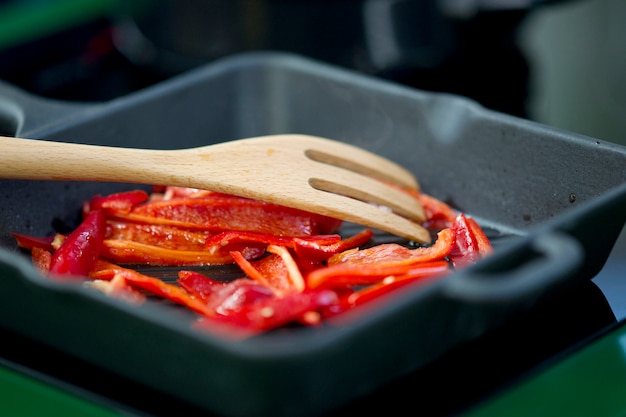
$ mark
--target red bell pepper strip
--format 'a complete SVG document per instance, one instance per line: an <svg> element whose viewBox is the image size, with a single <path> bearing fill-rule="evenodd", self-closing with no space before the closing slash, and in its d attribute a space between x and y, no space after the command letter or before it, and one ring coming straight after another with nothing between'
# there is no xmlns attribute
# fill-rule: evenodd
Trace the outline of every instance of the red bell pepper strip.
<svg viewBox="0 0 626 417"><path fill-rule="evenodd" d="M222 246L226 246L232 243L242 243L253 242L283 246L294 248L299 245L307 245L322 246L334 244L340 242L341 238L339 234L316 235L306 236L279 236L266 233L239 231L225 231L214 234L207 238L205 244L209 246L218 244Z"/></svg>
<svg viewBox="0 0 626 417"><path fill-rule="evenodd" d="M346 286L342 287L338 286L331 289L336 293L337 297L337 302L322 307L318 309L320 320L335 316L351 309L355 306L349 302L349 297L356 292L358 287L354 286Z"/></svg>
<svg viewBox="0 0 626 417"><path fill-rule="evenodd" d="M215 310L216 316L227 314L236 309L237 305L242 305L245 303L255 302L261 299L273 296L273 292L261 285L257 285L251 281L240 279L228 282L224 282L216 280L194 271L181 270L178 274L178 284L193 296L204 301L210 308ZM212 331L219 327L220 333L231 338L235 337L239 338L249 336L257 332L256 330L251 332L244 329L239 329L235 332L230 324L226 327L216 325L216 320L211 320Z"/></svg>
<svg viewBox="0 0 626 417"><path fill-rule="evenodd" d="M115 276L120 275L129 283L134 286L174 302L185 306L191 310L199 314L209 316L215 315L215 311L210 308L202 301L192 296L185 290L177 286L166 283L159 279L142 274L134 270L122 267L99 259L89 276L94 279L112 280Z"/></svg>
<svg viewBox="0 0 626 417"><path fill-rule="evenodd" d="M274 245L268 245L267 252L274 254L280 257L285 266L287 274L288 285L291 291L300 292L304 291L305 287L305 281L296 262L286 247Z"/></svg>
<svg viewBox="0 0 626 417"><path fill-rule="evenodd" d="M253 305L261 303L265 306L274 302L270 300L276 300L274 293L266 287L248 279L236 279L227 283L222 283L195 272L185 271L179 275L179 284L191 294L203 300L216 314L210 317L220 319L221 323L239 322L239 319L233 320L232 317L236 317L243 311L247 311L251 309ZM252 329L255 333L260 329Z"/></svg>
<svg viewBox="0 0 626 417"><path fill-rule="evenodd" d="M476 220L471 217L467 217L467 223L469 228L473 234L477 244L478 250L482 258L483 257L488 256L493 252L493 248L490 241L484 231L476 221Z"/></svg>
<svg viewBox="0 0 626 417"><path fill-rule="evenodd" d="M280 309L283 319L292 321L305 320L308 325L312 325L316 320L315 315L306 314L310 312L315 313L314 308L311 304L300 305L305 311L302 318L297 315L303 310L298 309L287 311L285 307L292 308L296 305L295 301L309 300L309 298L296 299L288 298L288 302L279 301L273 292L266 287L248 279L239 279L226 283L219 282L192 271L186 271L180 274L179 283L189 292L205 301L209 307L215 311L217 315L212 317L213 321L206 321L205 325L214 326L218 323L238 327L237 333L244 331L255 333L263 330L267 330L268 326L279 325L266 321L263 328L258 328L255 323L249 324L244 321L248 318L242 317L256 311L259 304L265 309L262 313L266 319L276 311Z"/></svg>
<svg viewBox="0 0 626 417"><path fill-rule="evenodd" d="M89 286L102 292L109 296L123 300L132 304L138 305L144 303L147 297L142 293L131 286L122 275L118 274L113 277L110 281L100 280L94 280L89 283Z"/></svg>
<svg viewBox="0 0 626 417"><path fill-rule="evenodd" d="M399 189L412 196L418 200L424 209L426 221L421 224L429 230L440 230L451 226L455 219L457 212L454 210L447 204L440 200L422 192L421 190L401 187L390 183L388 185Z"/></svg>
<svg viewBox="0 0 626 417"><path fill-rule="evenodd" d="M211 326L217 323L226 324L244 329L248 332L254 333L264 331L299 319L303 314L336 301L335 293L327 291L304 294L300 293L294 293L282 298L276 298L273 293L263 286L246 279L238 279L221 286L215 286L211 283L213 290L202 299L196 298L184 289L134 271L101 261L99 261L97 270L91 273L91 277L95 279L111 279L121 276L128 282L149 292L186 306L204 317L211 318L207 323Z"/></svg>
<svg viewBox="0 0 626 417"><path fill-rule="evenodd" d="M184 228L191 230L205 230L213 232L226 231L248 231L287 236L314 235L333 233L337 231L342 221L324 216L260 201L214 193L200 198L179 198L163 201L155 201L137 205L128 213L120 212L114 214L115 218L139 223L160 224Z"/></svg>
<svg viewBox="0 0 626 417"><path fill-rule="evenodd" d="M233 263L228 254L229 251L241 251L249 259L258 258L263 254L267 245L273 244L279 246L295 247L301 245L310 245L321 250L333 243L340 242L340 236L335 234L298 237L274 236L270 234L232 231L219 233L212 235L203 231L192 231L161 225L139 224L117 221L108 221L107 233L102 256L116 263L144 263L166 265L220 264ZM347 242L332 247L340 248L347 247Z"/></svg>
<svg viewBox="0 0 626 417"><path fill-rule="evenodd" d="M256 264L268 265L272 265L273 272L267 277L249 261L245 257L240 251L231 251L230 254L234 261L244 273L249 278L271 289L275 293L279 295L283 293L283 288L287 287L285 284L281 285L275 285L271 282L286 282L286 279L282 279L283 275L287 274L281 259L276 255L271 255L264 258ZM280 269L280 273L276 273L278 269ZM275 278L277 277L281 278L278 280Z"/></svg>
<svg viewBox="0 0 626 417"><path fill-rule="evenodd" d="M333 286L333 290L338 293L338 302L325 308L320 311L321 319L332 317L366 303L386 296L387 294L394 293L402 287L418 282L426 283L438 279L444 275L452 272L449 262L445 261L435 261L399 267L394 267L395 271L390 270L389 272L401 272L397 275L389 275L385 276L381 272L379 280L370 285L362 286L352 285L359 280L346 279L346 286Z"/></svg>
<svg viewBox="0 0 626 417"><path fill-rule="evenodd" d="M290 275L291 271L284 259L279 254L273 253L258 260L247 262L238 252L233 252L231 255L236 262L249 278L271 289L277 296L281 297L289 293L301 291L304 285L302 276L294 278L301 283L295 284Z"/></svg>
<svg viewBox="0 0 626 417"><path fill-rule="evenodd" d="M195 327L204 328L210 330L226 324L249 334L254 334L277 328L290 323L302 322L303 317L337 303L338 299L336 292L329 290L318 290L292 293L280 298L274 297L243 305L240 309L231 311L226 315L202 321ZM311 323L316 322L312 319Z"/></svg>
<svg viewBox="0 0 626 417"><path fill-rule="evenodd" d="M149 199L148 193L142 190L134 190L111 194L106 196L98 195L92 197L83 207L84 213L86 214L93 210L102 209L106 211L117 212L128 212L136 205L144 202Z"/></svg>
<svg viewBox="0 0 626 417"><path fill-rule="evenodd" d="M450 266L447 261L436 261L412 265L402 273L397 275L390 275L376 283L358 290L348 296L347 299L351 306L356 306L380 297L398 289L399 288L417 281L425 281L438 278L451 272Z"/></svg>
<svg viewBox="0 0 626 417"><path fill-rule="evenodd" d="M212 234L202 231L192 231L166 226L114 221L108 220L105 239L112 240L131 241L148 245L177 250L200 251L209 250L210 244L207 244L207 240L211 238Z"/></svg>
<svg viewBox="0 0 626 417"><path fill-rule="evenodd" d="M390 243L382 244L359 250L350 250L334 255L328 259L328 266L346 263L362 265L375 265L383 263L387 265L403 265L442 259L448 255L452 249L454 242L454 235L451 229L444 229L437 233L437 238L431 246L425 247L420 247L412 249L395 243Z"/></svg>
<svg viewBox="0 0 626 417"><path fill-rule="evenodd" d="M82 222L65 240L52 256L49 273L56 275L70 275L85 278L93 267L99 255L104 240L106 221L104 212L100 210L96 210L91 212Z"/></svg>
<svg viewBox="0 0 626 417"><path fill-rule="evenodd" d="M455 235L455 245L449 256L454 266L458 268L467 266L475 263L491 252L492 248L486 236L482 230L474 220L462 213L457 216L452 228Z"/></svg>
<svg viewBox="0 0 626 417"><path fill-rule="evenodd" d="M387 277L394 276L415 276L438 275L450 269L450 264L445 260L422 262L411 264L391 264L369 265L364 267L363 265L341 264L317 270L310 273L307 277L307 283L309 288L354 286L373 285L378 283Z"/></svg>
<svg viewBox="0 0 626 417"><path fill-rule="evenodd" d="M191 294L201 299L207 299L213 293L226 285L225 282L213 279L195 271L185 270L178 271L178 282L181 287Z"/></svg>
<svg viewBox="0 0 626 417"><path fill-rule="evenodd" d="M349 250L334 256L329 259L327 268L320 268L309 273L306 278L308 287L313 288L331 286L372 284L389 275L405 274L410 266L421 263L444 260L451 251L454 243L454 232L450 229L444 229L438 233L436 242L430 247L412 249L393 243L383 244L360 250Z"/></svg>
<svg viewBox="0 0 626 417"><path fill-rule="evenodd" d="M240 231L232 231L220 232L213 234L209 232L200 230L191 230L163 225L148 224L119 221L108 221L106 239L130 240L151 245L181 250L213 250L212 247L217 246L226 247L230 245L241 247L242 243L258 243L266 245L271 244L294 247L298 244L327 245L341 241L339 234L306 236L301 237L277 236L265 233L260 233Z"/></svg>
<svg viewBox="0 0 626 417"><path fill-rule="evenodd" d="M238 248L222 248L218 247L213 251L209 250L199 251L190 251L170 249L139 243L133 241L111 240L104 240L103 247L101 253L102 257L116 263L127 264L145 264L167 266L215 265L220 264L228 264L233 262L229 253L231 249L240 249L244 256L252 259L260 257L264 252L264 248L248 245Z"/></svg>
<svg viewBox="0 0 626 417"><path fill-rule="evenodd" d="M439 230L445 228L451 227L455 220L458 213L447 204L440 200L424 193L418 193L416 196L423 207L426 215L427 221L422 225L431 230Z"/></svg>
<svg viewBox="0 0 626 417"><path fill-rule="evenodd" d="M334 243L326 244L321 244L315 241L306 240L299 238L295 238L295 251L298 256L305 259L316 261L325 260L338 253L361 246L370 241L373 235L373 231L370 229L365 229L352 236Z"/></svg>
<svg viewBox="0 0 626 417"><path fill-rule="evenodd" d="M12 232L13 237L15 238L19 247L23 249L30 250L36 247L46 250L51 252L55 250L52 245L53 239L54 241L54 236L44 237L38 237L21 234Z"/></svg>
<svg viewBox="0 0 626 417"><path fill-rule="evenodd" d="M221 316L228 316L236 314L252 305L274 299L274 293L269 289L264 286L245 278L241 278L228 282L227 284L213 292L203 299L207 305L215 314L210 317Z"/></svg>

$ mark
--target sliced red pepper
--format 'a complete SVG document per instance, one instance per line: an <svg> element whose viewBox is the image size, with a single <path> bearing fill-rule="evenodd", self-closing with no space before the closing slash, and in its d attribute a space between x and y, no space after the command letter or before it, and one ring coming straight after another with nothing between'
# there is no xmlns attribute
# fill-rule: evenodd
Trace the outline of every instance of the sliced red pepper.
<svg viewBox="0 0 626 417"><path fill-rule="evenodd" d="M258 333L280 327L293 322L302 322L302 318L309 313L314 313L331 305L336 304L338 300L337 295L334 291L325 290L307 291L300 293L292 293L280 298L270 298L257 302L244 305L241 309L234 311L215 320L205 320L198 326L211 330L217 326L227 324L250 334Z"/></svg>
<svg viewBox="0 0 626 417"><path fill-rule="evenodd" d="M446 204L417 190L405 190L423 204L428 219L425 225L434 231L440 229L434 245L412 249L394 244L384 244L362 249L358 249L371 240L373 232L368 229L345 239L334 233L341 224L339 220L252 200L209 191L166 186L161 193L134 191L94 197L84 205L85 219L76 231L69 236L57 235L53 238L36 238L14 234L20 246L31 249L34 263L42 272L52 268L54 258L68 268L76 263L81 269L79 275L89 275L97 288L111 295L139 303L144 291L185 306L203 317L200 326L229 335L250 335L292 323L315 325L322 319L378 298L413 282L437 278L451 271L451 263L458 267L474 262L492 251L491 244L478 224L470 217L459 215ZM221 264L235 262L247 277L223 283L193 271L179 271L177 286L120 266L116 263L174 265Z"/></svg>
<svg viewBox="0 0 626 417"><path fill-rule="evenodd" d="M234 252L231 255L236 262L249 278L271 289L278 297L295 291L293 282L291 281L290 272L283 258L277 254L271 254L258 260L249 262L242 258L241 254Z"/></svg>
<svg viewBox="0 0 626 417"><path fill-rule="evenodd" d="M177 250L196 251L203 251L210 250L211 243L207 244L212 235L204 231L193 231L160 225L140 224L127 222L111 221L107 221L106 240L114 240L131 241L148 245Z"/></svg>
<svg viewBox="0 0 626 417"><path fill-rule="evenodd" d="M90 286L104 293L109 296L123 300L136 305L142 304L146 300L146 296L131 286L122 275L117 274L110 281L100 280L95 280L90 282Z"/></svg>
<svg viewBox="0 0 626 417"><path fill-rule="evenodd" d="M328 267L315 270L309 273L306 279L309 288L315 288L329 286L354 285L362 285L375 283L386 276L404 274L413 265L421 263L444 260L452 249L454 242L454 232L450 229L444 229L438 233L436 242L430 247L412 249L393 243L383 244L360 250L349 250L329 258Z"/></svg>
<svg viewBox="0 0 626 417"><path fill-rule="evenodd" d="M452 228L455 235L455 245L449 257L455 267L459 268L467 266L475 263L491 252L491 246L479 225L472 219L462 213L457 216Z"/></svg>
<svg viewBox="0 0 626 417"><path fill-rule="evenodd" d="M404 272L396 275L390 275L373 285L357 290L346 298L351 306L356 306L380 297L398 289L399 288L417 281L423 281L438 278L451 272L449 263L445 261L438 261L434 262L422 263L413 265Z"/></svg>
<svg viewBox="0 0 626 417"><path fill-rule="evenodd" d="M177 198L169 200L149 202L135 206L129 213L115 213L115 217L135 222L167 225L195 230L205 230L213 232L226 231L249 231L288 236L315 235L332 233L337 231L342 222L333 218L260 201L215 193L199 198Z"/></svg>
<svg viewBox="0 0 626 417"><path fill-rule="evenodd" d="M178 272L178 282L181 287L191 294L201 299L207 299L213 293L226 285L225 282L213 279L195 271L182 270Z"/></svg>
<svg viewBox="0 0 626 417"><path fill-rule="evenodd" d="M358 250L348 250L333 256L327 260L329 266L346 263L362 265L374 265L382 263L388 265L402 265L444 259L450 252L454 243L454 232L450 229L444 229L437 233L437 238L431 246L411 249L395 243L391 243L381 244L367 248Z"/></svg>
<svg viewBox="0 0 626 417"><path fill-rule="evenodd" d="M106 220L103 211L96 210L91 212L73 232L69 235L58 249L53 253L50 265L50 273L57 275L69 275L81 277L86 277L93 267L98 257L103 244L106 226Z"/></svg>
<svg viewBox="0 0 626 417"><path fill-rule="evenodd" d="M134 270L122 267L102 260L98 260L94 269L89 276L93 279L98 279L111 280L117 275L121 275L127 282L150 293L164 298L187 307L198 314L209 316L215 315L215 311L208 307L203 301L193 297L185 290L177 286L166 283L159 279L142 274Z"/></svg>
<svg viewBox="0 0 626 417"><path fill-rule="evenodd" d="M209 308L213 310L217 315L224 316L236 314L241 310L248 307L253 304L265 301L274 297L274 293L266 287L254 281L243 278L238 279L225 283L220 282L195 272L187 271L179 275L179 284L191 294L203 300Z"/></svg>
<svg viewBox="0 0 626 417"><path fill-rule="evenodd" d="M39 237L20 234L12 232L13 237L15 238L19 247L27 250L31 250L34 248L38 248L46 250L51 252L55 250L52 245L53 239L54 241L54 236L44 237Z"/></svg>
<svg viewBox="0 0 626 417"><path fill-rule="evenodd" d="M424 208L427 220L423 225L427 228L433 230L438 230L451 227L455 220L458 213L447 204L440 200L424 193L418 193L416 196Z"/></svg>
<svg viewBox="0 0 626 417"><path fill-rule="evenodd" d="M299 245L307 245L320 246L331 245L341 241L340 235L336 234L301 236L279 236L266 233L239 231L224 231L212 235L208 237L205 244L210 246L218 244L222 246L226 246L232 243L240 243L253 242L283 246L292 247L294 248Z"/></svg>
<svg viewBox="0 0 626 417"><path fill-rule="evenodd" d="M229 251L239 251L245 254L247 259L259 258L264 252L266 245L272 244L282 246L315 245L318 249L340 241L340 236L336 234L297 237L279 236L262 233L231 231L214 234L205 231L189 230L162 225L141 224L119 221L109 221L107 225L107 231L103 256L113 262L120 263L143 263L167 265L187 265L220 264L233 263L228 254Z"/></svg>
<svg viewBox="0 0 626 417"><path fill-rule="evenodd" d="M337 301L326 306L322 306L318 311L321 319L323 319L335 316L353 308L355 306L350 303L349 297L356 292L358 287L354 286L338 286L331 289L336 293L337 297Z"/></svg>
<svg viewBox="0 0 626 417"><path fill-rule="evenodd" d="M341 264L320 269L310 273L307 277L308 288L354 286L369 285L376 284L390 276L438 275L450 269L449 262L443 261L436 261L422 262L411 264L391 264L369 265L365 266L358 264Z"/></svg>
<svg viewBox="0 0 626 417"><path fill-rule="evenodd" d="M148 193L142 190L134 190L111 194L106 196L98 195L92 197L84 207L85 214L93 210L102 209L114 212L128 212L136 205L144 202L149 199Z"/></svg>
<svg viewBox="0 0 626 417"><path fill-rule="evenodd" d="M136 271L120 267L103 261L99 261L98 269L90 274L93 279L111 279L120 275L130 283L147 291L183 305L200 314L211 319L207 323L211 326L218 323L231 325L243 329L248 333L254 333L267 330L301 318L303 314L309 311L314 311L321 306L325 306L337 301L335 293L330 291L310 293L293 293L281 298L276 298L271 291L263 286L246 279L238 279L216 288L203 300L194 297L182 288L164 282L158 279L141 274Z"/></svg>
<svg viewBox="0 0 626 417"><path fill-rule="evenodd" d="M271 288L276 291L276 290L261 272L249 261L245 257L241 252L235 251L231 251L230 255L234 261L239 267L247 277L266 286L266 287ZM277 258L274 254L271 258Z"/></svg>
<svg viewBox="0 0 626 417"><path fill-rule="evenodd" d="M305 290L305 281L295 260L287 248L275 245L268 245L267 250L268 252L279 256L285 266L287 273L287 278L290 291L301 292Z"/></svg>
<svg viewBox="0 0 626 417"><path fill-rule="evenodd" d="M450 264L446 261L435 261L433 262L420 263L404 267L396 267L394 272L402 272L397 275L388 275L380 274L380 280L370 285L364 286L352 285L352 282L358 282L358 280L349 281L345 286L333 286L333 290L338 293L338 302L325 308L320 311L322 319L332 317L366 303L370 301L378 299L390 293L394 293L401 288L415 282L421 282L425 283L438 279L442 276L451 272Z"/></svg>
<svg viewBox="0 0 626 417"><path fill-rule="evenodd" d="M493 252L493 248L490 241L484 231L476 221L476 220L471 217L467 217L467 224L469 228L473 234L477 244L478 250L481 256L484 257L489 255Z"/></svg>
<svg viewBox="0 0 626 417"><path fill-rule="evenodd" d="M295 237L291 236L277 236L266 233L260 233L237 231L231 231L212 233L200 230L190 230L163 225L124 222L120 221L108 221L106 239L130 240L151 245L175 249L194 250L210 250L215 246L227 247L236 243L262 243L266 245L276 245L294 247L297 243L317 245L327 245L338 242L342 239L338 234Z"/></svg>
<svg viewBox="0 0 626 417"><path fill-rule="evenodd" d="M264 246L260 245L256 247L248 245L237 246L229 248L215 247L213 251L208 249L203 251L190 251L170 249L138 243L133 241L113 240L105 240L101 252L102 257L116 263L127 264L146 264L166 266L218 265L234 263L229 253L232 250L239 249L246 258L254 259L260 257L265 251Z"/></svg>
<svg viewBox="0 0 626 417"><path fill-rule="evenodd" d="M207 306L213 310L218 316L229 316L239 314L239 312L256 304L275 299L274 294L270 289L251 280L244 278L240 278L231 281L208 296L205 300Z"/></svg>
<svg viewBox="0 0 626 417"><path fill-rule="evenodd" d="M365 229L350 237L334 243L326 244L322 244L319 242L295 238L295 251L298 256L304 259L315 261L326 260L333 255L354 248L361 246L370 241L373 235L373 231L370 229Z"/></svg>
<svg viewBox="0 0 626 417"><path fill-rule="evenodd" d="M449 205L440 200L422 192L421 190L401 187L393 184L387 184L390 186L395 187L416 198L420 203L424 209L426 221L421 224L429 230L439 230L450 227L454 222L457 212L452 209Z"/></svg>

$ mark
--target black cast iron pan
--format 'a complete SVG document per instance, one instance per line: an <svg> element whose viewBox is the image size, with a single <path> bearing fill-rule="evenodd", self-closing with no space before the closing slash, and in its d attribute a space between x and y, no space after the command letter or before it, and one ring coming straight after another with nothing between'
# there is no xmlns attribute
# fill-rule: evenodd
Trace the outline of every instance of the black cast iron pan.
<svg viewBox="0 0 626 417"><path fill-rule="evenodd" d="M522 314L534 304L571 283L593 278L604 264L626 220L626 148L491 111L463 98L415 90L292 55L257 52L226 58L131 95L103 103L63 103L37 98L3 84L0 90L0 134L121 146L173 149L259 135L291 132L318 135L350 142L389 157L415 172L424 190L476 218L493 240L496 253L473 267L427 285L412 287L363 309L354 310L316 329L290 329L235 343L190 329L188 318L161 304L131 306L76 285L52 283L37 274L25 254L18 250L10 232L41 235L73 228L79 220L78 206L92 195L135 187L130 184L16 181L0 180L0 327L155 390L165 392L198 408L222 415L320 415L430 362Z"/></svg>

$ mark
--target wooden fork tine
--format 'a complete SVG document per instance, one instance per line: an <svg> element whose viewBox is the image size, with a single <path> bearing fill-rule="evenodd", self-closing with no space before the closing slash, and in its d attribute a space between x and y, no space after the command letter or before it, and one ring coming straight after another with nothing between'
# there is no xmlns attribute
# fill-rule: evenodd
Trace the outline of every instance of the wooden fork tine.
<svg viewBox="0 0 626 417"><path fill-rule="evenodd" d="M412 173L399 165L389 160L364 149L349 144L323 138L319 138L302 136L305 143L310 144L312 140L320 145L316 147L311 146L305 150L306 156L313 160L348 169L390 183L405 187L419 190L419 183Z"/></svg>
<svg viewBox="0 0 626 417"><path fill-rule="evenodd" d="M424 210L420 202L414 197L403 191L399 188L393 187L374 178L333 166L325 166L323 171L318 168L313 170L309 179L309 184L316 189L346 196L369 203L388 207L391 211L417 222L423 222L427 219ZM323 176L317 175L315 171L322 172Z"/></svg>
<svg viewBox="0 0 626 417"><path fill-rule="evenodd" d="M358 147L334 140L304 135L289 135L288 143L296 148L301 147L311 164L302 164L300 174L309 175L308 183L317 192L319 201L325 201L314 211L334 217L386 231L393 234L424 243L431 242L429 231L419 224L426 219L424 210L419 201L405 192L389 185L389 183L409 189L419 190L419 183L412 173L390 160ZM387 207L388 211L376 205Z"/></svg>
<svg viewBox="0 0 626 417"><path fill-rule="evenodd" d="M324 201L324 203L315 209L315 212L337 218L341 218L347 221L376 229L382 230L407 239L422 243L430 243L432 239L428 230L418 223L398 215L390 211L386 211L374 205L348 197L319 190L311 189L310 192L319 193L318 201Z"/></svg>

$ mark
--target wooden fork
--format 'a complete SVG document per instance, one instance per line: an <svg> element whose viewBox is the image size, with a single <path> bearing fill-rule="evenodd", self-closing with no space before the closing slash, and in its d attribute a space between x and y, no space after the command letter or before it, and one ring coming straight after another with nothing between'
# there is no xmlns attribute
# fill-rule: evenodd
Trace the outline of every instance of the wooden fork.
<svg viewBox="0 0 626 417"><path fill-rule="evenodd" d="M0 178L13 179L115 182L180 186L211 190L260 200L325 215L376 229L419 242L426 243L431 241L428 231L418 223L425 220L424 210L417 200L384 182L415 189L420 185L410 172L389 160L355 146L329 139L305 135L282 134L235 140L202 147L173 150L138 149L5 137L0 136Z"/></svg>

